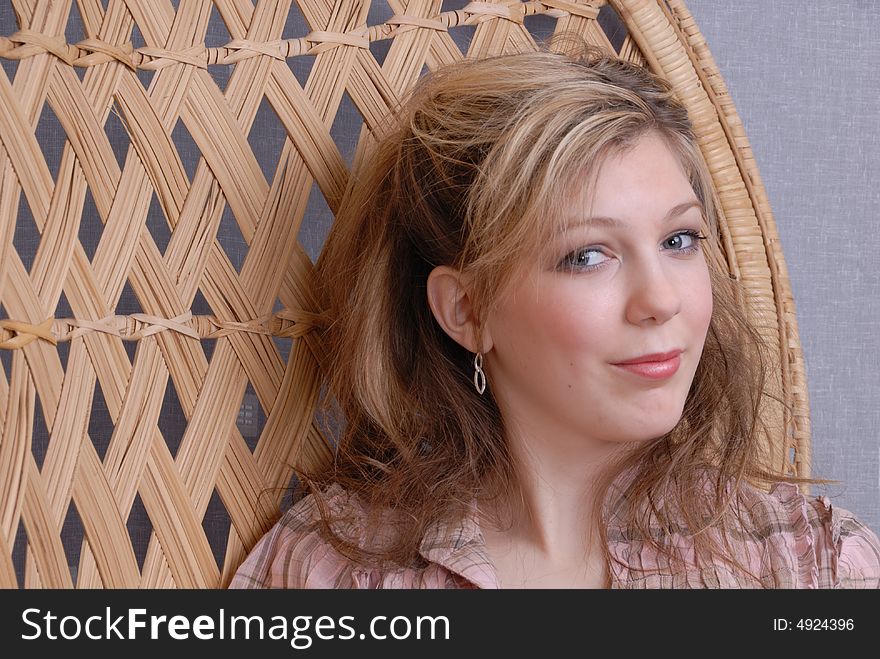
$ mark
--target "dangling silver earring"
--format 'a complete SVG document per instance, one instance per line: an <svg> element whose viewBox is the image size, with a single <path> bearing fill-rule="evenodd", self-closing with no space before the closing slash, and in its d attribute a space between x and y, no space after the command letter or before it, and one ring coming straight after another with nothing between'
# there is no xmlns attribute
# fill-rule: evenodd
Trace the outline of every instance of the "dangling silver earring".
<svg viewBox="0 0 880 659"><path fill-rule="evenodd" d="M482 353L477 352L474 359L474 366L475 370L473 379L475 387L478 393L482 395L485 389L486 383L485 373L482 369Z"/></svg>

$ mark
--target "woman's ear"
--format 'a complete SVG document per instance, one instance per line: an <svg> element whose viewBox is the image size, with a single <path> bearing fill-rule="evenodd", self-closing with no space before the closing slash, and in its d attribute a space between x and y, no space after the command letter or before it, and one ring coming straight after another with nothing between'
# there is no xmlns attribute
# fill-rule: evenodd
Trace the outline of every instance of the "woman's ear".
<svg viewBox="0 0 880 659"><path fill-rule="evenodd" d="M488 352L492 345L492 339L487 327L483 327L482 346L478 348L476 344L476 323L465 277L456 269L444 265L435 267L428 276L427 285L428 303L435 318L444 331L455 341L471 352Z"/></svg>

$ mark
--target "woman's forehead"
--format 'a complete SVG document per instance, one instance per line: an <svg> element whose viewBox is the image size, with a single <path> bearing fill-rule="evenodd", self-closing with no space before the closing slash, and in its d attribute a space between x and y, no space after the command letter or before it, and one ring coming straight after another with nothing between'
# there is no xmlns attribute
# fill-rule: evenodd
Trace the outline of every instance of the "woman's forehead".
<svg viewBox="0 0 880 659"><path fill-rule="evenodd" d="M668 219L696 206L702 213L704 209L684 168L677 157L671 155L656 161L633 165L634 161L630 159L627 164L639 169L601 166L568 182L554 215L557 233L584 225L615 229L631 228L629 214L642 219L647 210L650 217L644 219Z"/></svg>

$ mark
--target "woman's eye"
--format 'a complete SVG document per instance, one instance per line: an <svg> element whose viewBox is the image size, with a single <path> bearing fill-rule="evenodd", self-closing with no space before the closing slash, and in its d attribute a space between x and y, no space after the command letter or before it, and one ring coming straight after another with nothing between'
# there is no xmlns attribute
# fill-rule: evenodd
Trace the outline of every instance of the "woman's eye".
<svg viewBox="0 0 880 659"><path fill-rule="evenodd" d="M593 269L599 266L603 262L599 257L604 256L600 250L593 248L586 248L577 250L567 255L563 260L561 266L564 268L587 270Z"/></svg>
<svg viewBox="0 0 880 659"><path fill-rule="evenodd" d="M589 271L603 267L606 262L610 260L601 250L595 247L579 248L565 256L559 266L562 270ZM699 242L707 239L698 230L683 230L666 239L661 245L664 249L669 250L676 254L690 254L700 250Z"/></svg>
<svg viewBox="0 0 880 659"><path fill-rule="evenodd" d="M693 246L696 242L696 237L689 232L682 232L676 234L665 241L665 244L669 246L670 249L677 250L687 249Z"/></svg>
<svg viewBox="0 0 880 659"><path fill-rule="evenodd" d="M691 253L696 252L699 248L699 241L708 239L698 231L692 230L679 231L664 242L665 245L670 245L669 249L682 253Z"/></svg>

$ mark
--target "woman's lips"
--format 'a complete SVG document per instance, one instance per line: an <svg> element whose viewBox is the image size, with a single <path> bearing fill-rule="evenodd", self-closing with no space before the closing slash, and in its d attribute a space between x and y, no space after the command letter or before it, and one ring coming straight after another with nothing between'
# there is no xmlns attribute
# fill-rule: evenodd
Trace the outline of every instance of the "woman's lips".
<svg viewBox="0 0 880 659"><path fill-rule="evenodd" d="M653 380L661 380L669 378L676 373L680 365L680 353L674 357L665 361L653 362L643 362L627 364L612 364L616 367L645 378Z"/></svg>

